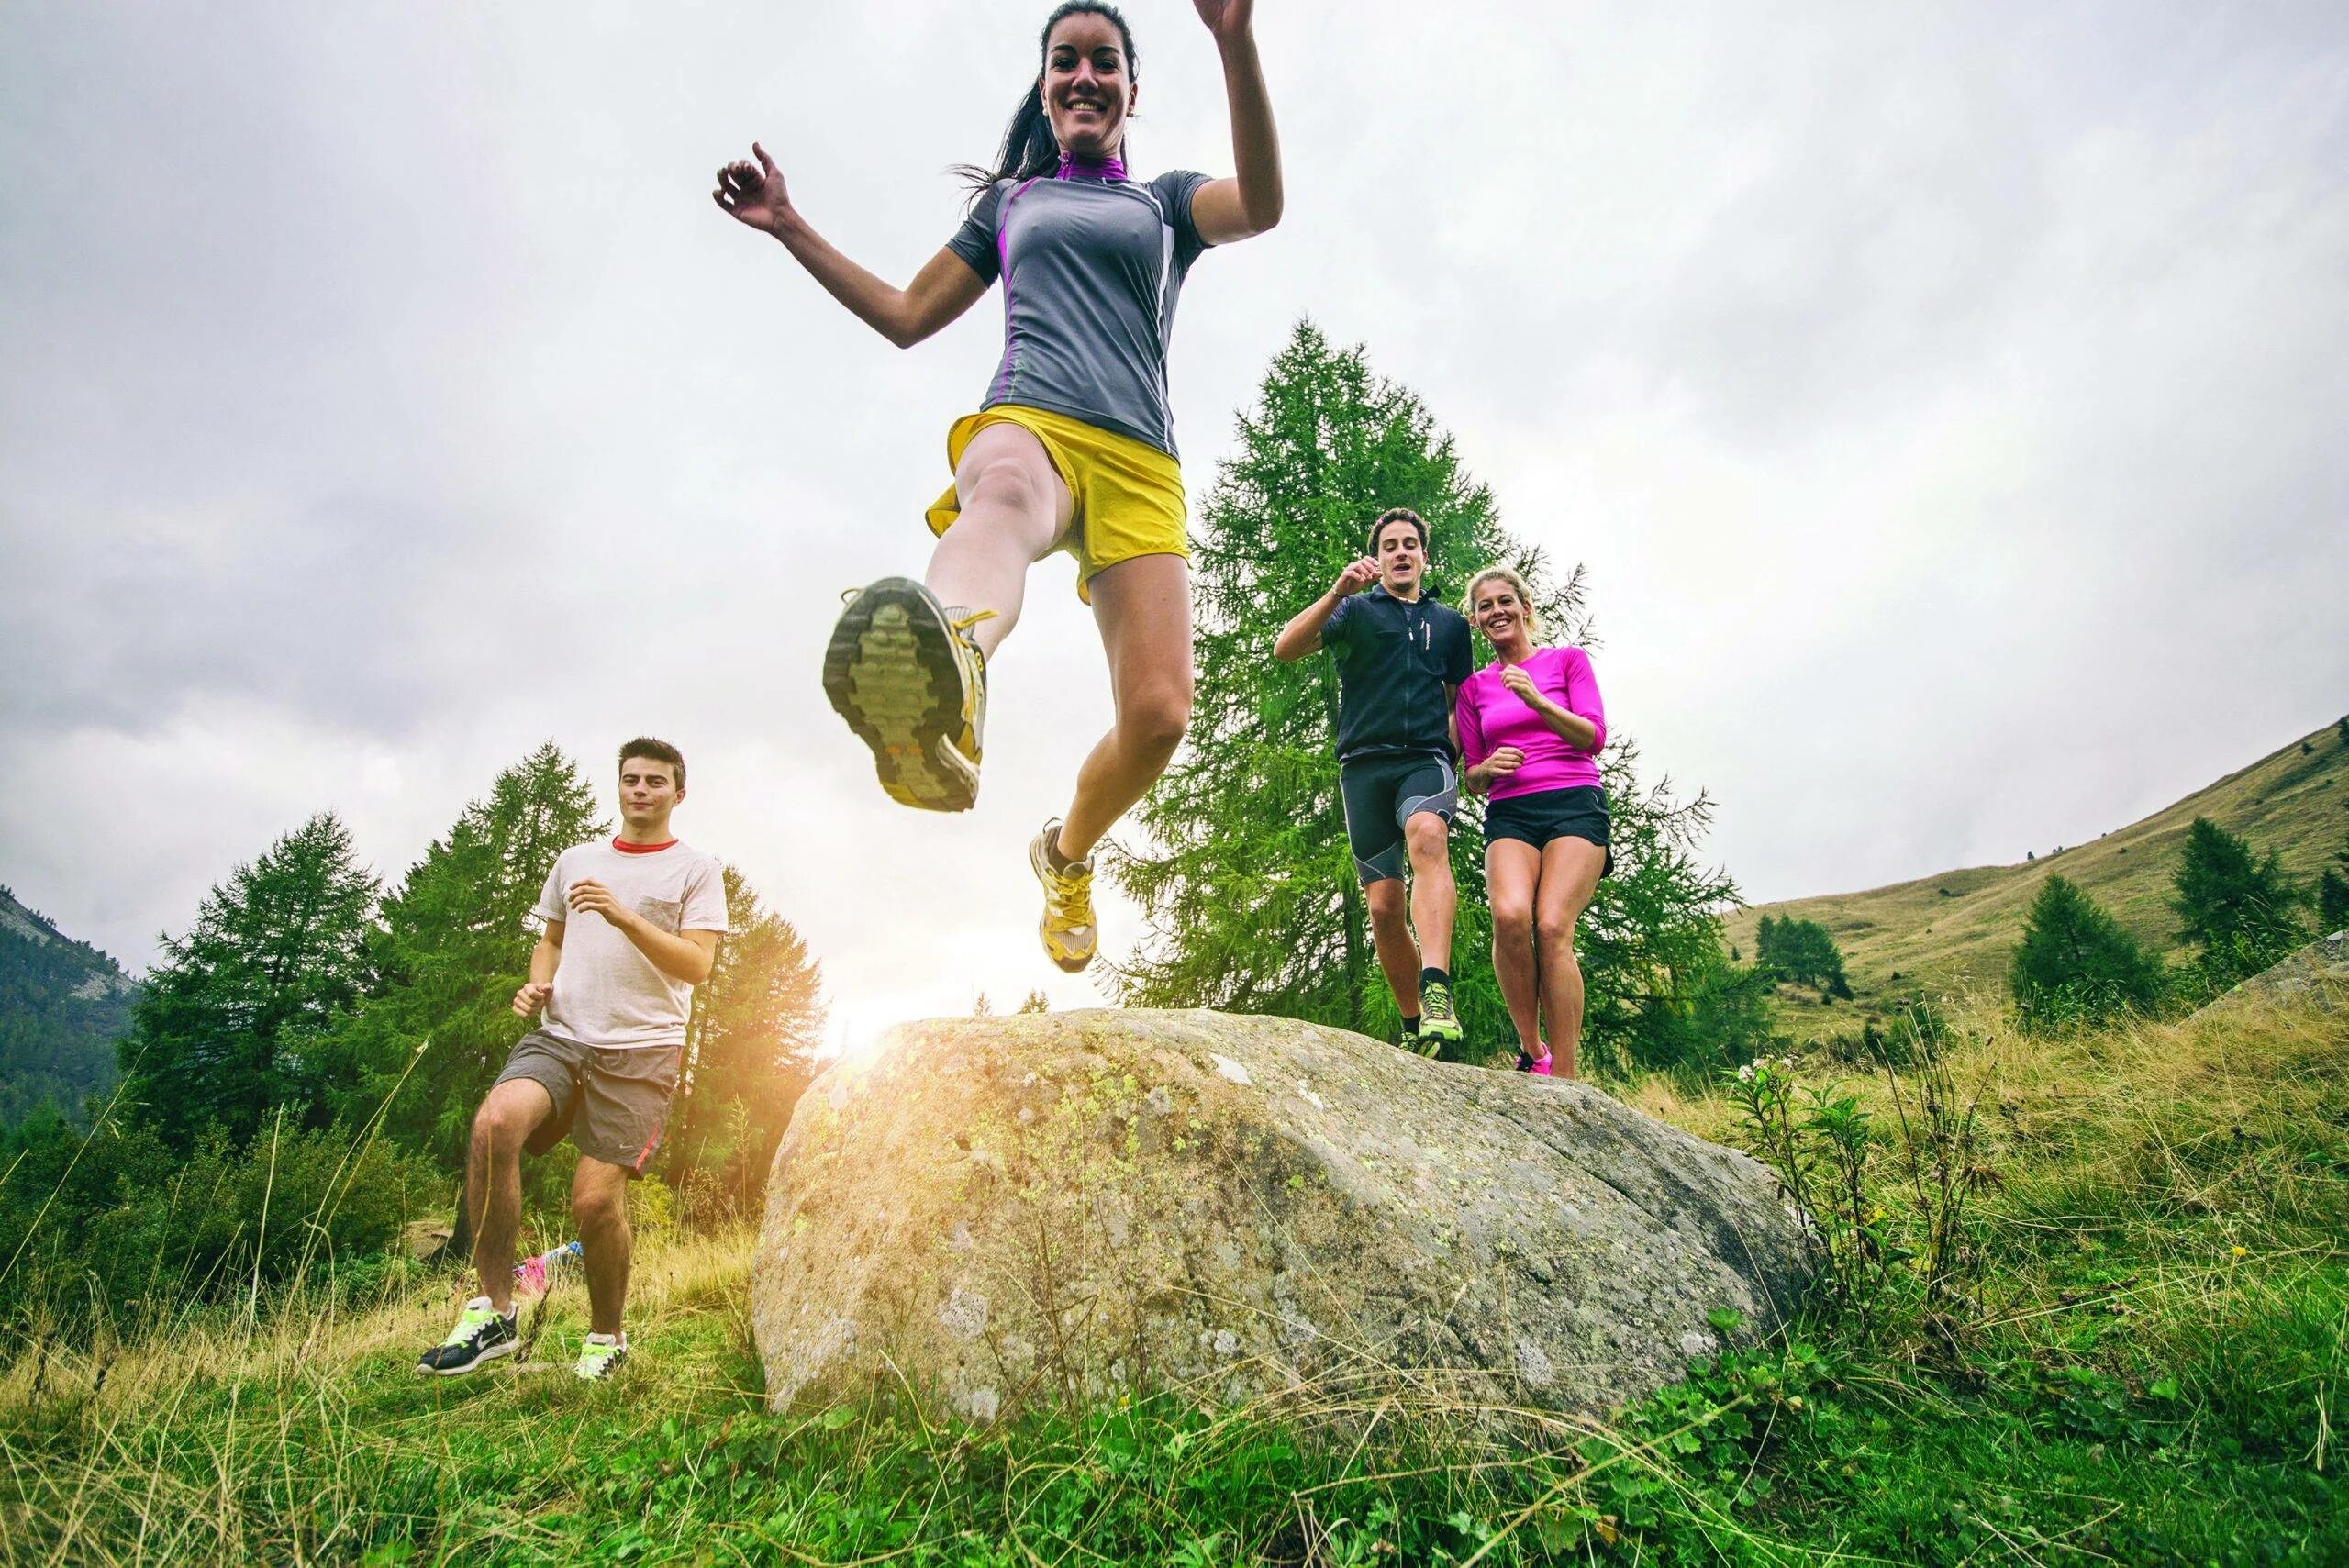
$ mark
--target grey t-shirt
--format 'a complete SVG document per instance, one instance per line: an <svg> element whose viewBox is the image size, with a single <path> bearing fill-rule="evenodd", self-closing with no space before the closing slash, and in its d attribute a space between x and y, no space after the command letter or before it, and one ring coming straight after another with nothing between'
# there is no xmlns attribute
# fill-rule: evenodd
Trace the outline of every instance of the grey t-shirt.
<svg viewBox="0 0 2349 1568"><path fill-rule="evenodd" d="M1006 345L982 408L1014 403L1058 413L1133 438L1171 455L1176 455L1167 389L1167 353L1179 290L1190 265L1206 247L1192 219L1192 200L1208 175L1175 170L1144 183L1080 174L995 183L947 245L985 281L1005 279Z"/></svg>
<svg viewBox="0 0 2349 1568"><path fill-rule="evenodd" d="M573 913L566 903L570 887L582 879L598 882L620 902L666 932L728 929L722 865L716 859L678 840L654 852L624 852L607 840L568 848L557 858L534 912L540 919L565 923L562 953L541 1023L546 1031L582 1045L615 1048L682 1046L694 987L662 972L620 930L599 915Z"/></svg>

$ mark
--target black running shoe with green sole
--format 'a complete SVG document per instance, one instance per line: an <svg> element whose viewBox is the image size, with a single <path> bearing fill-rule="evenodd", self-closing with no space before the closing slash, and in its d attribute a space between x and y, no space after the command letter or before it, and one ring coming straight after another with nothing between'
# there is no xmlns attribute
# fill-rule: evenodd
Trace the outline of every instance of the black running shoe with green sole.
<svg viewBox="0 0 2349 1568"><path fill-rule="evenodd" d="M985 698L984 660L965 631L974 616L957 625L930 590L910 579L886 576L855 595L841 614L827 648L822 681L831 705L874 753L879 783L891 797L915 808L950 812L969 810L978 790Z"/></svg>
<svg viewBox="0 0 2349 1568"><path fill-rule="evenodd" d="M486 1296L474 1297L465 1304L457 1325L441 1344L425 1351L415 1368L418 1373L446 1376L459 1375L477 1370L490 1362L517 1352L522 1347L516 1314L511 1311L502 1315L495 1311Z"/></svg>

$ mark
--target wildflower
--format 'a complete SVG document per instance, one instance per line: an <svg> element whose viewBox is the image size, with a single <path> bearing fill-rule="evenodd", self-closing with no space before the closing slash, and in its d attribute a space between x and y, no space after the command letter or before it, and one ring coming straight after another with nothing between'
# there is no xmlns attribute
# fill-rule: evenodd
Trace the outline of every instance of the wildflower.
<svg viewBox="0 0 2349 1568"><path fill-rule="evenodd" d="M2248 1249L2240 1245L2236 1245L2230 1248L2230 1255L2234 1258L2241 1259L2248 1256Z"/></svg>
<svg viewBox="0 0 2349 1568"><path fill-rule="evenodd" d="M1739 1067L1737 1073L1738 1081L1744 1083L1751 1083L1754 1076L1753 1069L1750 1064Z"/></svg>

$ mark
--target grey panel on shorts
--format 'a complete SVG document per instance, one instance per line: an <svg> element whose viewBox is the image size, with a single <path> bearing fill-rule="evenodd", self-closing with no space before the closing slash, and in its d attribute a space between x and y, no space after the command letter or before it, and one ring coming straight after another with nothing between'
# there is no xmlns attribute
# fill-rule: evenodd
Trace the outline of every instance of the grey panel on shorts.
<svg viewBox="0 0 2349 1568"><path fill-rule="evenodd" d="M1358 877L1364 884L1404 877L1408 858L1403 826L1412 815L1431 812L1449 824L1457 807L1458 781L1448 759L1432 753L1373 755L1341 765L1341 792L1350 846Z"/></svg>

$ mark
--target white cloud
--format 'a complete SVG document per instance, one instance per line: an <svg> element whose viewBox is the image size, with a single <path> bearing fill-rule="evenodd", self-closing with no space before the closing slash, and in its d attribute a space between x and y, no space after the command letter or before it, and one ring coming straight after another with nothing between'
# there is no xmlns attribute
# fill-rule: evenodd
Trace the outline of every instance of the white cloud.
<svg viewBox="0 0 2349 1568"><path fill-rule="evenodd" d="M1093 996L1036 952L1023 846L1108 716L1095 637L1060 562L1043 567L996 676L987 790L968 818L921 818L886 805L817 688L816 665L840 587L919 564L946 427L985 384L999 331L994 301L912 353L895 353L707 201L709 171L761 136L824 231L883 273L906 276L958 220L947 164L986 155L1019 86L1044 6L584 11L553 29L522 11L383 5L339 8L84 6L0 12L0 738L45 760L39 821L12 814L0 873L73 931L142 963L209 883L314 808L338 807L389 877L500 767L551 735L600 773L612 743L640 729L671 735L694 761L685 831L742 866L824 959L847 1032L1042 986L1063 1006ZM1189 485L1203 494L1266 360L1304 314L1423 394L1520 530L1591 568L1610 713L1664 770L1721 802L1714 851L1763 897L1866 884L2078 840L2194 788L2345 706L2349 263L2349 28L2332 6L1810 7L1798 21L1726 7L1354 5L1339 12L1265 0L1261 26L1289 165L1290 213L1275 236L1203 259L1183 301L1174 378ZM1187 5L1135 3L1145 83L1137 161L1222 169L1230 159L1213 56ZM1110 906L1112 950L1138 936L1132 910Z"/></svg>

